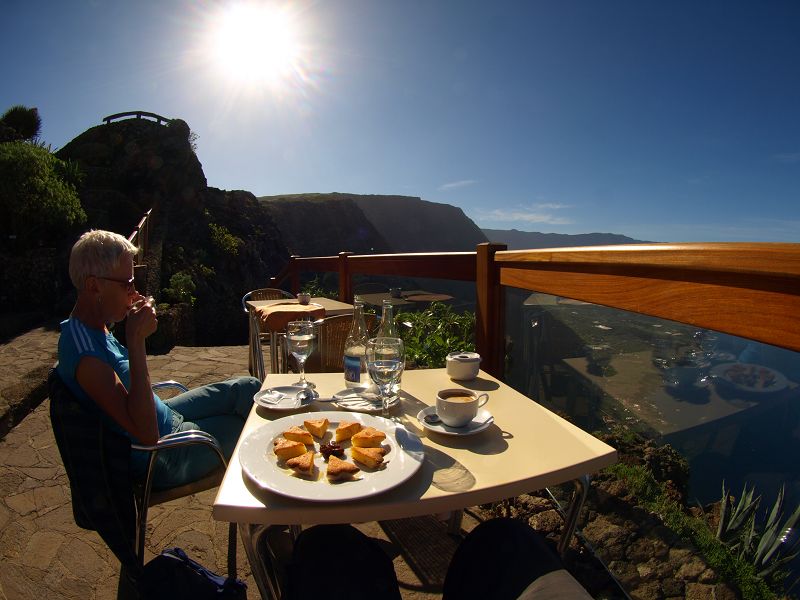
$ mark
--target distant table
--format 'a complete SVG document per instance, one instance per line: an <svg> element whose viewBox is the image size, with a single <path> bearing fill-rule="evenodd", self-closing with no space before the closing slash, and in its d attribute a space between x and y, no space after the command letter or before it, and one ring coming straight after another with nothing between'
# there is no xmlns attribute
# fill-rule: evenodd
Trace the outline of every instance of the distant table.
<svg viewBox="0 0 800 600"><path fill-rule="evenodd" d="M613 355L610 364L616 372L612 377L589 373L589 361L584 357L564 359L563 363L593 387L612 398L629 412L659 435L671 437L689 435L689 430L717 421L754 408L763 403L773 403L794 391L790 389L764 398L740 397L730 393L721 395L712 381L704 387L669 388L665 383L663 372L652 364L652 350Z"/></svg>
<svg viewBox="0 0 800 600"><path fill-rule="evenodd" d="M280 332L284 330L288 321L308 315L315 319L327 316L333 316L353 313L353 305L324 297L312 297L309 306L316 305L321 306L322 311L310 311L295 300L287 299L265 300L248 300L246 303L249 309L249 350L251 358L251 364L255 365L257 376L262 382L266 375L259 334L265 329L270 334L270 348L271 372L276 374L279 370L278 351L278 337ZM286 306L287 310L279 318L271 320L263 328L259 316L258 309L276 305ZM293 306L298 307L296 312L287 309Z"/></svg>
<svg viewBox="0 0 800 600"><path fill-rule="evenodd" d="M279 495L260 487L242 471L239 455L243 440L262 425L288 415L253 406L214 502L213 517L218 520L238 523L254 576L264 597L271 597L270 563L265 564L257 550L260 539L270 524L323 524L363 522L441 513L495 501L574 480L576 486L559 547L562 552L570 541L588 484L586 476L617 462L615 450L484 372L473 382L461 382L461 387L487 392L491 398L486 406L496 420L489 428L473 436L455 437L426 432L415 418L420 410L435 403L436 390L460 386L447 377L445 369L408 370L403 374L401 401L392 411L393 420L422 439L424 455L422 466L410 479L380 494L352 501L318 502L299 500ZM311 377L321 397L329 397L343 387L342 373L316 373ZM320 410L337 410L332 404L316 402L291 414ZM293 383L296 377L288 375L270 375L271 384L277 386Z"/></svg>

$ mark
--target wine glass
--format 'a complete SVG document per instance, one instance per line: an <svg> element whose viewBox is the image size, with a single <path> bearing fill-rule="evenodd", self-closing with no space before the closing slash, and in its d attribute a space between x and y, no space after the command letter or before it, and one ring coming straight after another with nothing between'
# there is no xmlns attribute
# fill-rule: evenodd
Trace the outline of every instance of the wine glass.
<svg viewBox="0 0 800 600"><path fill-rule="evenodd" d="M372 380L378 386L381 396L382 416L389 417L389 402L393 392L399 381L404 369L404 347L401 339L392 337L379 337L368 340L366 350L367 369Z"/></svg>
<svg viewBox="0 0 800 600"><path fill-rule="evenodd" d="M306 380L305 375L305 362L313 350L316 337L314 327L314 323L310 321L290 321L287 326L287 334L286 338L289 351L296 359L298 363L300 371L300 380L295 385L307 388L315 388L314 384Z"/></svg>

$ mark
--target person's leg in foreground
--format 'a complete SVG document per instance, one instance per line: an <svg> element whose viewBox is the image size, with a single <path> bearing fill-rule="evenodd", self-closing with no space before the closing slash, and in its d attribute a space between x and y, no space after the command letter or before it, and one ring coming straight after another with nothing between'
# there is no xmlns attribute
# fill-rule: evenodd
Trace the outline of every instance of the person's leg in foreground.
<svg viewBox="0 0 800 600"><path fill-rule="evenodd" d="M522 521L505 518L497 518L482 523L470 532L457 548L447 572L443 590L443 600L517 600L533 582L549 573L563 569L561 561L546 543L543 537ZM564 594L552 597L571 598L570 590L561 588ZM575 581L579 591L585 593ZM541 597L535 594L530 597Z"/></svg>
<svg viewBox="0 0 800 600"><path fill-rule="evenodd" d="M376 543L351 525L318 525L303 531L297 540L287 570L285 599L293 600L402 600L392 561Z"/></svg>

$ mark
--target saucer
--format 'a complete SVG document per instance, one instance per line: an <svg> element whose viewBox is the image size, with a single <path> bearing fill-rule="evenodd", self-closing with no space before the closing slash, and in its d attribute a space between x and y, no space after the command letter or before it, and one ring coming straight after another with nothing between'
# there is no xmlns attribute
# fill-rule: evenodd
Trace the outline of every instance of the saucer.
<svg viewBox="0 0 800 600"><path fill-rule="evenodd" d="M459 436L469 436L480 432L486 429L493 424L494 419L490 412L484 408L480 408L472 421L466 425L461 427L452 427L440 422L433 424L426 423L424 416L437 412L435 406L431 406L422 410L417 414L417 418L422 427L429 431L446 435Z"/></svg>
<svg viewBox="0 0 800 600"><path fill-rule="evenodd" d="M382 413L382 407L379 400L380 395L374 392L368 387L356 387L342 390L333 395L332 399L335 405L345 410L358 412L373 413ZM399 403L399 395L395 395L389 399L388 408L391 409Z"/></svg>

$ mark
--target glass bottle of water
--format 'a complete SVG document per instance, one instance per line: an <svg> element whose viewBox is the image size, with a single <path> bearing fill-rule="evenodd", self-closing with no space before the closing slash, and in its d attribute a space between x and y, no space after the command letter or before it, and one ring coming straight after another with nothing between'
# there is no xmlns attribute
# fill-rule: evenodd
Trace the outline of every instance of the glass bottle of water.
<svg viewBox="0 0 800 600"><path fill-rule="evenodd" d="M382 303L382 316L376 337L399 338L399 336L395 322L393 311L393 305L390 299L384 299ZM401 384L402 368L397 380L392 386L391 391L393 396L399 394L401 388Z"/></svg>
<svg viewBox="0 0 800 600"><path fill-rule="evenodd" d="M384 299L382 303L382 317L379 326L378 332L376 337L399 337L397 333L393 312L393 305L390 299Z"/></svg>
<svg viewBox="0 0 800 600"><path fill-rule="evenodd" d="M369 337L363 313L363 302L357 298L354 303L353 323L346 339L343 358L345 385L350 388L369 384L366 366L366 343Z"/></svg>

